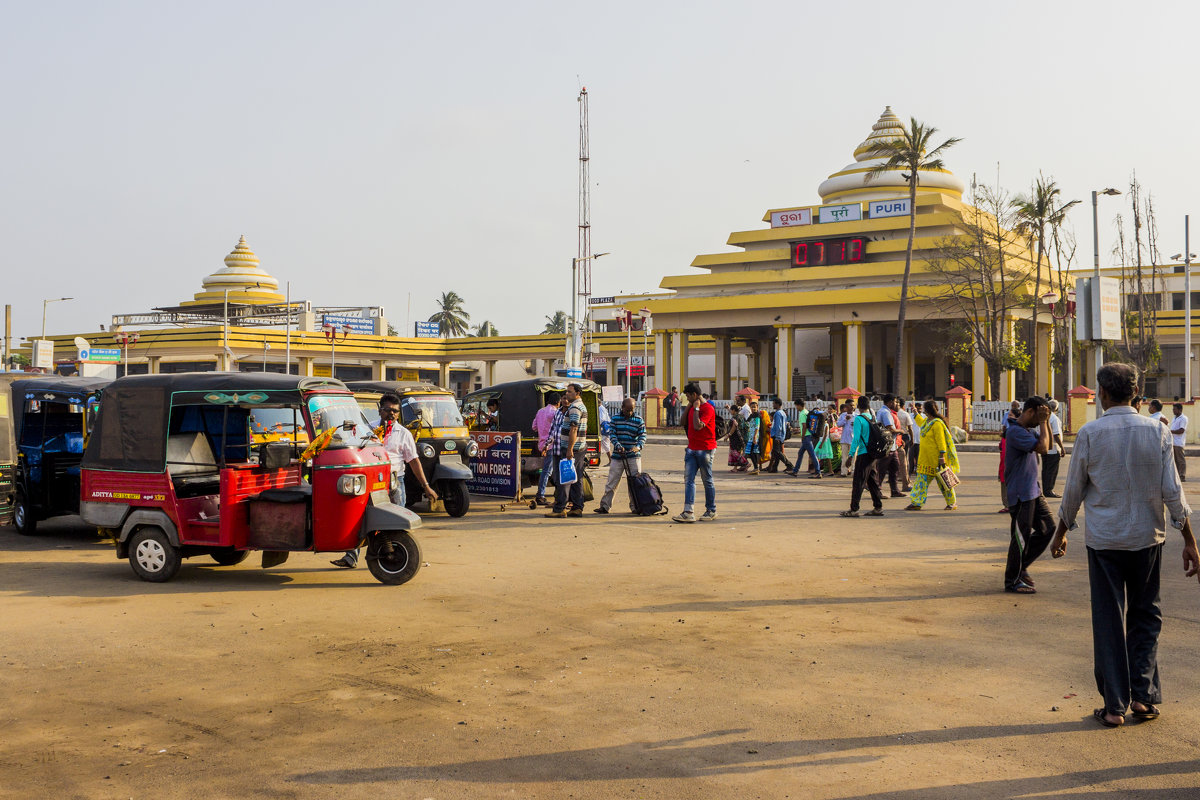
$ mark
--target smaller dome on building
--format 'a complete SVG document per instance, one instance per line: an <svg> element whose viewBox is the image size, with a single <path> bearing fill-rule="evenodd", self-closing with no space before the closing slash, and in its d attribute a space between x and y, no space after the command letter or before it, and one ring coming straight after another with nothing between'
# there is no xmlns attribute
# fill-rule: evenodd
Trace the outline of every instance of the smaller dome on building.
<svg viewBox="0 0 1200 800"><path fill-rule="evenodd" d="M285 297L278 293L278 280L262 269L258 257L249 247L243 234L234 250L223 259L225 266L203 279L201 292L197 293L192 301L186 301L182 305L202 305L224 302L227 290L230 301L246 304L273 304L285 302Z"/></svg>
<svg viewBox="0 0 1200 800"><path fill-rule="evenodd" d="M817 188L823 203L893 199L908 197L909 187L902 169L889 170L864 181L866 174L887 160L868 156L871 150L877 143L902 137L906 128L888 105L874 125L870 134L854 151L855 162L832 174ZM933 171L923 170L919 172L918 191L940 192L961 198L965 185L949 171Z"/></svg>

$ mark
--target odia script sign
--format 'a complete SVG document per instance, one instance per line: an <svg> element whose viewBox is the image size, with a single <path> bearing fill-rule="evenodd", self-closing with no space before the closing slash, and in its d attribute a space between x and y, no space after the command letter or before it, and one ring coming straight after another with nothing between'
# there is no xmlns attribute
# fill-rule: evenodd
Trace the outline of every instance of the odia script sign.
<svg viewBox="0 0 1200 800"><path fill-rule="evenodd" d="M513 432L488 432L480 431L469 434L478 446L478 453L472 460L471 467L475 477L466 484L472 494L509 498L518 498L520 491L520 456L521 434Z"/></svg>

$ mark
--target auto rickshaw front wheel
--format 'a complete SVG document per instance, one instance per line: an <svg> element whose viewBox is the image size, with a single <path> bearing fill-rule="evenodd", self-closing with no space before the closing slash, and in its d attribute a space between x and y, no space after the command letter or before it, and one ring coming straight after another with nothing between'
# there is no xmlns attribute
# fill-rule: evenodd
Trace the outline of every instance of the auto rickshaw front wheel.
<svg viewBox="0 0 1200 800"><path fill-rule="evenodd" d="M15 493L13 515L13 524L19 534L26 535L35 535L37 526L37 521L32 509L26 497L21 491Z"/></svg>
<svg viewBox="0 0 1200 800"><path fill-rule="evenodd" d="M469 492L465 481L456 480L454 481L439 481L439 489L440 497L447 512L451 517L461 517L466 514L470 503Z"/></svg>
<svg viewBox="0 0 1200 800"><path fill-rule="evenodd" d="M387 531L375 534L380 540L373 546L367 546L366 561L369 569L373 576L383 584L396 585L405 583L414 577L421 565L421 556L419 547L415 539L407 531ZM391 544L390 548L385 546L385 542Z"/></svg>
<svg viewBox="0 0 1200 800"><path fill-rule="evenodd" d="M132 534L129 544L129 560L135 574L141 579L151 582L166 582L176 575L182 563L182 558L178 548L172 545L162 529L154 526L143 526Z"/></svg>

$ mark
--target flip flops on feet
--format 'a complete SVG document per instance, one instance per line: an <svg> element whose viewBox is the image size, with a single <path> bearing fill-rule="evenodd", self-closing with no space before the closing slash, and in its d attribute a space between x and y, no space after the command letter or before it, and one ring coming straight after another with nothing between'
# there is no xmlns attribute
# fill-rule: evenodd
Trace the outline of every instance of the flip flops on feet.
<svg viewBox="0 0 1200 800"><path fill-rule="evenodd" d="M1116 728L1124 725L1124 717L1121 715L1114 715L1119 721L1115 722L1108 719L1108 714L1105 708L1096 708L1093 713L1093 718L1103 726L1109 728Z"/></svg>
<svg viewBox="0 0 1200 800"><path fill-rule="evenodd" d="M1143 706L1142 710L1131 707L1131 716L1138 720L1145 721L1156 719L1160 716L1160 712L1158 708L1152 704L1137 703Z"/></svg>

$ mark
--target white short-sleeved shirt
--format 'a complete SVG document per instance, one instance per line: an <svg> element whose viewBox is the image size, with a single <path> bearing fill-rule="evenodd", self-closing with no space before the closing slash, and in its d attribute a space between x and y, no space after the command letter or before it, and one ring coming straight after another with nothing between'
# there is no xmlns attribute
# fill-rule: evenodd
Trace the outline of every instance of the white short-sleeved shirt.
<svg viewBox="0 0 1200 800"><path fill-rule="evenodd" d="M751 415L751 410L748 402L740 407L738 412L743 420L748 420Z"/></svg>
<svg viewBox="0 0 1200 800"><path fill-rule="evenodd" d="M1046 454L1057 454L1058 452L1055 436L1061 437L1062 433L1062 424L1057 414L1052 412L1048 420L1051 439L1050 447Z"/></svg>
<svg viewBox="0 0 1200 800"><path fill-rule="evenodd" d="M1170 428L1172 436L1172 442L1174 446L1181 447L1185 446L1185 435L1188 419L1186 416L1181 414L1170 421Z"/></svg>
<svg viewBox="0 0 1200 800"><path fill-rule="evenodd" d="M900 408L896 413L900 423L900 432L911 436L914 425L913 419L910 413L905 408Z"/></svg>
<svg viewBox="0 0 1200 800"><path fill-rule="evenodd" d="M841 429L841 437L840 441L843 445L852 443L853 437L853 422L854 414L849 412L842 412L838 419L838 424Z"/></svg>
<svg viewBox="0 0 1200 800"><path fill-rule="evenodd" d="M418 457L414 438L409 430L398 422L394 422L390 433L386 434L383 439L383 444L392 463L393 472L399 476L404 476L407 463ZM386 423L380 421L378 425L386 428Z"/></svg>

